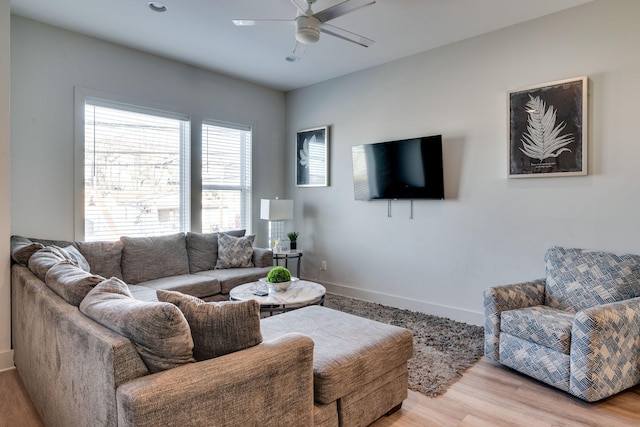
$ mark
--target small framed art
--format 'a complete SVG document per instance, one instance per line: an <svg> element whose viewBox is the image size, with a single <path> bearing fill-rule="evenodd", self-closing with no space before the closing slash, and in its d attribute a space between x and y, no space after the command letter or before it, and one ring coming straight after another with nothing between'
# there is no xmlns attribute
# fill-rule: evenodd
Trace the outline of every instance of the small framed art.
<svg viewBox="0 0 640 427"><path fill-rule="evenodd" d="M314 128L302 130L297 132L296 145L296 185L300 187L320 187L329 185L328 157L329 153L329 126L323 126Z"/></svg>
<svg viewBox="0 0 640 427"><path fill-rule="evenodd" d="M509 116L508 143L508 177L515 178L587 175L587 109L588 77L579 77L529 87L508 93L508 112Z"/></svg>

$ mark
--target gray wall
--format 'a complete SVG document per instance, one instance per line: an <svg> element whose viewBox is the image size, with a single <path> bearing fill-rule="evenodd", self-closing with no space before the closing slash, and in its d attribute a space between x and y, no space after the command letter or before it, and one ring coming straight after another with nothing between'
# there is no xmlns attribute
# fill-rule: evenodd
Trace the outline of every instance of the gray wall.
<svg viewBox="0 0 640 427"><path fill-rule="evenodd" d="M277 163L283 156L285 97L282 92L266 88L53 27L13 15L11 32L12 112L11 230L13 234L70 239L74 239L74 85L149 103L154 107L200 117L252 126L254 163L253 174L254 231L259 233L258 239L266 233L266 225L258 219L259 198L282 195L284 183L284 171L269 166Z"/></svg>
<svg viewBox="0 0 640 427"><path fill-rule="evenodd" d="M640 3L636 0L603 0L289 93L287 97L287 153L291 166L295 163L293 146L296 130L323 125L331 125L331 186L326 188L295 188L293 168L288 175L289 196L295 200L296 228L299 232L307 277L320 279L336 292L477 323L482 321L482 292L486 287L544 277L544 251L553 244L640 253L639 190L637 103L640 98L640 25ZM507 121L506 92L517 88L584 75L589 76L589 176L507 180ZM392 202L392 218L387 218L387 202L354 202L351 166L351 145L434 134L443 134L446 201L415 201L412 221L408 201ZM328 261L328 271L318 271L322 260Z"/></svg>
<svg viewBox="0 0 640 427"><path fill-rule="evenodd" d="M10 163L10 4L9 0L0 0L0 242L4 242L0 246L0 370L13 366L10 335L10 273L9 248L8 244L10 233L10 183L9 179Z"/></svg>

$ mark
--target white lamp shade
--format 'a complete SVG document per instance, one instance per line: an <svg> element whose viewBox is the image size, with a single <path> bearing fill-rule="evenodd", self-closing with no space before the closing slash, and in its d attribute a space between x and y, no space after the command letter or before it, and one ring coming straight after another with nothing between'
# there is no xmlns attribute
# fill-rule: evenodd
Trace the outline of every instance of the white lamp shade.
<svg viewBox="0 0 640 427"><path fill-rule="evenodd" d="M273 221L293 219L293 200L281 199L261 199L260 219Z"/></svg>

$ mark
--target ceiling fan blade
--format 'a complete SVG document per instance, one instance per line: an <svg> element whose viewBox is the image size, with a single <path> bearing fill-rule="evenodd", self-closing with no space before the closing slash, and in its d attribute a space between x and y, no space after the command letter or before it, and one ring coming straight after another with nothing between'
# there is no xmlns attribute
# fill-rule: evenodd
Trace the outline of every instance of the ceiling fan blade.
<svg viewBox="0 0 640 427"><path fill-rule="evenodd" d="M305 53L306 51L307 45L296 41L293 49L292 54L294 56L299 57Z"/></svg>
<svg viewBox="0 0 640 427"><path fill-rule="evenodd" d="M251 26L267 24L282 23L289 23L287 24L295 23L295 20L268 19L237 19L231 21L237 26Z"/></svg>
<svg viewBox="0 0 640 427"><path fill-rule="evenodd" d="M339 17L364 7L375 4L375 0L347 0L343 2L314 14L314 16L318 19L323 23L328 21Z"/></svg>
<svg viewBox="0 0 640 427"><path fill-rule="evenodd" d="M359 45L364 47L368 47L372 45L374 41L365 37L349 31L343 29L329 24L323 24L321 28L321 32L328 34L333 36Z"/></svg>
<svg viewBox="0 0 640 427"><path fill-rule="evenodd" d="M283 3L289 3L294 5L300 14L306 15L306 11L294 0L279 0Z"/></svg>

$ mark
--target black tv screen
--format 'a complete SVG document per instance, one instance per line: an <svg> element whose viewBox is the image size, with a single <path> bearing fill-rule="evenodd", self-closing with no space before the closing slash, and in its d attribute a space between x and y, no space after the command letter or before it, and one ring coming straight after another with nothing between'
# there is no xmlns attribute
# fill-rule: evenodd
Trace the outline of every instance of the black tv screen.
<svg viewBox="0 0 640 427"><path fill-rule="evenodd" d="M442 144L441 135L402 140L352 146L354 193L356 200L397 199L444 199Z"/></svg>

